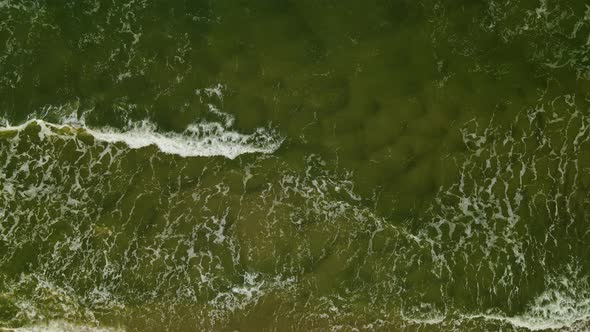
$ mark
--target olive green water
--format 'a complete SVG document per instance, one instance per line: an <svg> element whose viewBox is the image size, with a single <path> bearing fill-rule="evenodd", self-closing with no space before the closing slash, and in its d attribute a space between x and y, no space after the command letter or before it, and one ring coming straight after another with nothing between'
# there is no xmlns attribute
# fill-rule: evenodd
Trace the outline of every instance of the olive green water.
<svg viewBox="0 0 590 332"><path fill-rule="evenodd" d="M580 331L590 330L590 148L590 7L578 0L441 1L437 0L313 1L261 0L67 1L0 0L0 241L0 331L518 331L541 330Z"/></svg>

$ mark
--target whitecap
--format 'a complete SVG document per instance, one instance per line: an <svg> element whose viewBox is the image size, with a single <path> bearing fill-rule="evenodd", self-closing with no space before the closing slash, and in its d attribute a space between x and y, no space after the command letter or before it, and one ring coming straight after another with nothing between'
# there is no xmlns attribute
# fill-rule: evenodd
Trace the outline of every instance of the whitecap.
<svg viewBox="0 0 590 332"><path fill-rule="evenodd" d="M5 328L1 331L18 332L124 332L125 330L121 328L104 327L100 327L87 325L83 325L61 321L52 321L44 323L25 327L13 328Z"/></svg>
<svg viewBox="0 0 590 332"><path fill-rule="evenodd" d="M87 126L83 118L70 115L62 118L59 123L53 123L38 119L32 119L18 126L7 125L0 128L0 132L14 131L20 132L30 125L35 124L40 126L39 139L43 140L49 136L73 137L72 132L83 132L93 136L96 140L109 143L123 143L133 150L153 145L157 146L160 151L167 154L177 155L183 157L204 157L221 156L233 159L243 154L256 153L270 154L276 151L281 145L284 139L273 130L266 128L258 128L253 133L247 134L240 133L225 124L218 122L200 122L191 124L182 132L163 132L159 130L157 125L148 120L130 122L124 129L120 129L106 126L102 127L93 127Z"/></svg>

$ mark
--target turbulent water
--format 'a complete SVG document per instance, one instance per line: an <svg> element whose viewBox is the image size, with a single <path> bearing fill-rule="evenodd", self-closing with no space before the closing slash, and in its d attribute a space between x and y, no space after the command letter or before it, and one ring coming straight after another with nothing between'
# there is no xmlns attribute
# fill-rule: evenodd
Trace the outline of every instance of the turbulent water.
<svg viewBox="0 0 590 332"><path fill-rule="evenodd" d="M0 271L0 331L590 331L590 5L578 0L443 1L439 0L311 1L148 0L0 0Z"/></svg>

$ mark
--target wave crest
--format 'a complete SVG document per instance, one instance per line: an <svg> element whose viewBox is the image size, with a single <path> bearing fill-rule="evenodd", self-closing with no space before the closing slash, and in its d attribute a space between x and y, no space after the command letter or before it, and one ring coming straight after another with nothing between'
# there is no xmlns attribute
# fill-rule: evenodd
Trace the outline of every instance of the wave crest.
<svg viewBox="0 0 590 332"><path fill-rule="evenodd" d="M126 128L120 129L106 126L93 128L86 125L83 118L81 119L75 116L62 117L58 124L39 119L32 119L18 126L7 125L0 128L0 133L20 132L32 124L40 127L39 136L41 140L48 136L66 136L73 132L89 134L96 140L109 143L123 143L133 150L153 145L157 146L160 151L167 154L177 155L183 157L202 157L221 156L233 159L243 154L254 153L270 154L276 151L281 145L284 139L273 130L265 128L259 128L250 134L244 134L234 131L230 127L219 122L202 122L190 124L183 132L162 132L158 130L158 126L149 120L130 122Z"/></svg>

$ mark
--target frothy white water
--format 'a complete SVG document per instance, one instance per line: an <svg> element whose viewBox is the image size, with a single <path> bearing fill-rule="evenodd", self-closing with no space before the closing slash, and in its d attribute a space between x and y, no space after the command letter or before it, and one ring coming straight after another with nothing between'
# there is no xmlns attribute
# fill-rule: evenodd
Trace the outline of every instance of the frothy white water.
<svg viewBox="0 0 590 332"><path fill-rule="evenodd" d="M565 317L561 318L556 317L552 319L548 318L544 318L527 315L511 317L507 317L496 315L489 315L473 316L465 317L470 319L477 318L482 318L486 320L501 321L518 328L523 328L532 331L560 330L565 329L571 330L576 328L576 324L587 322L590 318L590 316L571 317L569 314Z"/></svg>
<svg viewBox="0 0 590 332"><path fill-rule="evenodd" d="M160 132L155 124L147 120L130 123L124 130L111 127L103 127L93 128L86 125L83 119L72 116L61 118L61 122L56 124L37 119L33 119L17 126L6 125L0 128L0 132L13 131L21 131L33 123L40 126L39 138L43 139L48 136L63 135L63 129L80 130L92 136L99 141L111 143L125 143L129 148L137 149L153 145L157 146L159 150L165 153L186 157L200 157L221 156L233 159L243 154L254 153L260 153L269 154L275 152L283 142L283 138L270 129L259 128L252 134L243 134L232 130L228 126L218 122L202 122L189 125L184 132Z"/></svg>
<svg viewBox="0 0 590 332"><path fill-rule="evenodd" d="M66 322L62 321L53 321L46 323L33 326L16 328L12 328L0 329L1 331L18 332L124 332L125 330L119 328L99 327L80 325Z"/></svg>
<svg viewBox="0 0 590 332"><path fill-rule="evenodd" d="M586 331L590 326L590 298L589 279L574 263L564 265L562 274L552 274L546 277L546 290L537 296L523 313L515 316L508 316L498 313L492 313L462 316L463 319L482 319L488 321L494 321L506 323L518 328L522 328L531 331L560 330L575 331Z"/></svg>
<svg viewBox="0 0 590 332"><path fill-rule="evenodd" d="M536 298L534 302L524 314L512 317L505 317L497 315L481 315L480 317L486 320L494 320L506 322L516 327L525 328L531 331L570 329L575 329L578 324L586 324L590 323L590 298L587 298L587 289L578 289L569 285L572 282L563 278L565 289L554 289L545 291Z"/></svg>

